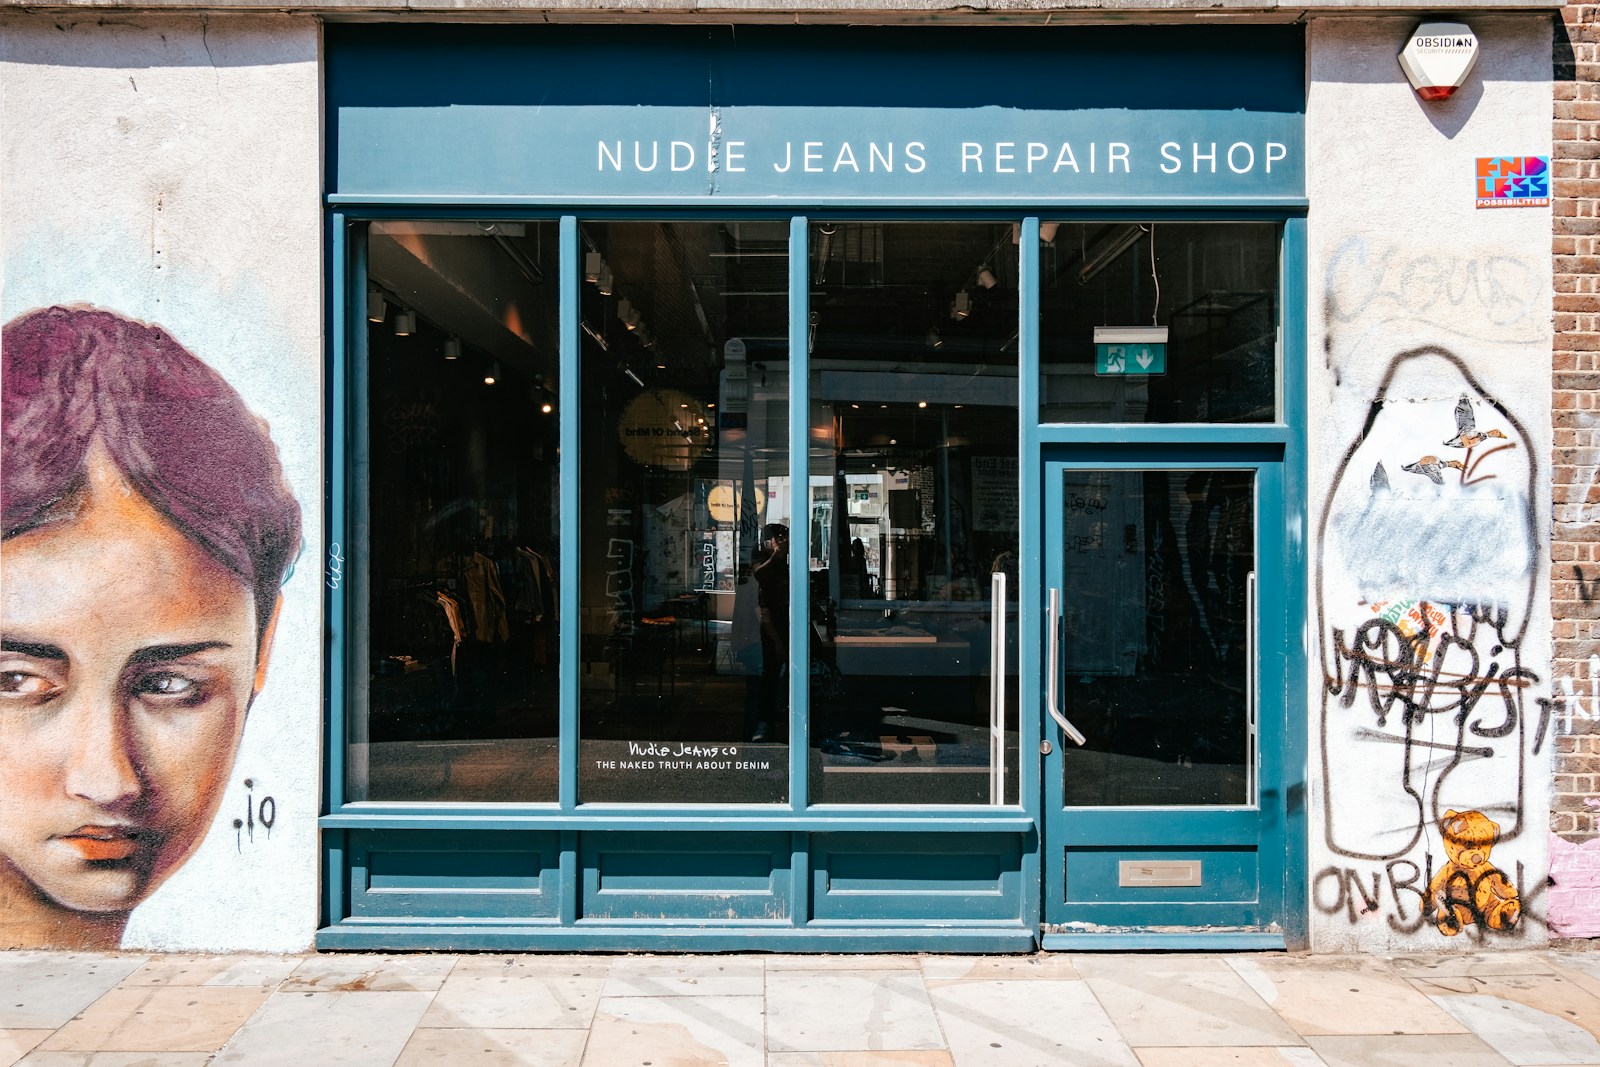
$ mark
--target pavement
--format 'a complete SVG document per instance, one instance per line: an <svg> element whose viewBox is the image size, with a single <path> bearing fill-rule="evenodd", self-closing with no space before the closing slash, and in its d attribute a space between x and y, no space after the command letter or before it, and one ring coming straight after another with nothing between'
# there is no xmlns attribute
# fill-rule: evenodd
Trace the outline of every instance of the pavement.
<svg viewBox="0 0 1600 1067"><path fill-rule="evenodd" d="M1380 1067L1502 1067L1506 1065L1600 1065L1600 952L1553 949L1476 955L1038 954L1030 956L542 955L397 955L217 956L0 952L0 1067L198 1067L202 1065L580 1065L584 1067L678 1067L719 1064L777 1067L1025 1067L1029 1065Z"/></svg>

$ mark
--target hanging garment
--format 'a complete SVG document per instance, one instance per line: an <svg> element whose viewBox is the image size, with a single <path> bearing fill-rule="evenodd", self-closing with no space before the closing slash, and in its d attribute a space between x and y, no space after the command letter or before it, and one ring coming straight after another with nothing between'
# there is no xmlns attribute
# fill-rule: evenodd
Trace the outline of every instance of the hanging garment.
<svg viewBox="0 0 1600 1067"><path fill-rule="evenodd" d="M528 617L529 621L537 623L542 620L544 613L543 567L535 552L527 547L517 547L515 557L519 582L519 590L514 606Z"/></svg>
<svg viewBox="0 0 1600 1067"><path fill-rule="evenodd" d="M453 642L450 655L452 676L456 675L458 652L466 634L466 628L463 620L459 602L451 594L439 590L434 596L445 614L453 636Z"/></svg>
<svg viewBox="0 0 1600 1067"><path fill-rule="evenodd" d="M476 620L475 639L485 642L505 642L510 638L505 597L499 581L494 561L482 553L475 553L466 566L465 577L468 595Z"/></svg>

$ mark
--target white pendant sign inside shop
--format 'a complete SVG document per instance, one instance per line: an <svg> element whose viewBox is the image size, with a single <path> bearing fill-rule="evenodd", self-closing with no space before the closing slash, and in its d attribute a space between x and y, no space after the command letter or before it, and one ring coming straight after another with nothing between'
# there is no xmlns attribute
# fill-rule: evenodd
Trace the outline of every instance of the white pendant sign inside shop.
<svg viewBox="0 0 1600 1067"><path fill-rule="evenodd" d="M1420 25L1414 30L1399 56L1400 65L1412 86L1423 100L1436 100L1448 98L1463 84L1476 62L1479 51L1479 40L1468 25L1455 22L1428 22Z"/></svg>

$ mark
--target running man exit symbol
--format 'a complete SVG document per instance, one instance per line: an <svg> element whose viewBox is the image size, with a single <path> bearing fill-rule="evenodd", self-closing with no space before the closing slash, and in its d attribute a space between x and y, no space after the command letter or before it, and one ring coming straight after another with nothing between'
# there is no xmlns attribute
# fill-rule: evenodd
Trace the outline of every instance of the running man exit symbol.
<svg viewBox="0 0 1600 1067"><path fill-rule="evenodd" d="M1096 375L1103 376L1146 375L1160 375L1165 373L1165 343L1138 342L1134 343L1096 344L1097 358Z"/></svg>

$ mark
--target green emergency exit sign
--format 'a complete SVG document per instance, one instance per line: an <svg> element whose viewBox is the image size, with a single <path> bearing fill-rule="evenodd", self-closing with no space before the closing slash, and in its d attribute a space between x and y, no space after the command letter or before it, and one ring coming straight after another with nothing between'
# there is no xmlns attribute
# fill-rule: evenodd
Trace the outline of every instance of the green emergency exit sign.
<svg viewBox="0 0 1600 1067"><path fill-rule="evenodd" d="M1161 375L1166 372L1166 344L1169 331L1164 327L1095 327L1094 334L1096 353L1096 376L1109 376Z"/></svg>

